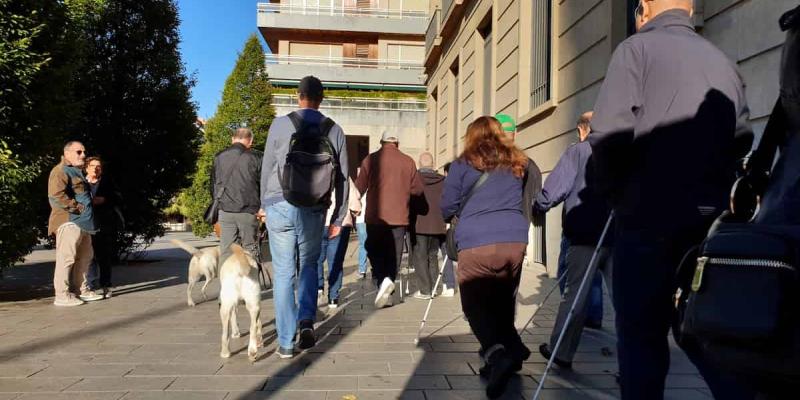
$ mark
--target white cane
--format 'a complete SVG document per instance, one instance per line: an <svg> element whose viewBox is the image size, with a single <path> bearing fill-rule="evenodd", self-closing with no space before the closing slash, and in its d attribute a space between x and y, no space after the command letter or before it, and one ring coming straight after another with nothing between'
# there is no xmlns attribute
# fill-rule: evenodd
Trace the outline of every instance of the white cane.
<svg viewBox="0 0 800 400"><path fill-rule="evenodd" d="M614 212L611 211L595 250L590 261L586 272L577 291L577 295L573 301L555 345L551 352L551 355L541 378L536 391L532 400L538 399L550 369L557 354L563 338L574 314L575 309L588 280L590 276L593 278L596 270L596 261L614 216Z"/></svg>
<svg viewBox="0 0 800 400"><path fill-rule="evenodd" d="M431 296L429 300L424 314L416 337L414 340L415 345L419 343L419 339L423 330L430 310L432 305L432 302L440 281L443 275L443 271L448 260L447 254L445 254L443 262L439 270L438 276L434 286L431 292Z"/></svg>

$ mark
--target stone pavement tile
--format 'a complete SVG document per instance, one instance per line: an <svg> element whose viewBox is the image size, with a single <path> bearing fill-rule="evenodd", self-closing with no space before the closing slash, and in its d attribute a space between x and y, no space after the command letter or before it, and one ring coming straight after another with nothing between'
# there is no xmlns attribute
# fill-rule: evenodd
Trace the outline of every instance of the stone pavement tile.
<svg viewBox="0 0 800 400"><path fill-rule="evenodd" d="M135 391L158 390L163 390L173 382L174 378L154 377L90 377L82 380L78 383L65 390L71 392L96 391Z"/></svg>
<svg viewBox="0 0 800 400"><path fill-rule="evenodd" d="M122 398L125 394L125 392L81 392L77 393L29 393L23 394L15 400L117 400Z"/></svg>
<svg viewBox="0 0 800 400"><path fill-rule="evenodd" d="M121 400L223 400L226 396L228 392L200 391L147 391L137 392L128 392Z"/></svg>
<svg viewBox="0 0 800 400"><path fill-rule="evenodd" d="M561 371L559 375L548 375L544 388L553 388L551 389L568 388L595 389L618 389L618 385L616 379L613 375L588 375L578 374L568 371ZM540 379L537 375L535 379Z"/></svg>
<svg viewBox="0 0 800 400"><path fill-rule="evenodd" d="M0 378L0 392L55 392L60 391L79 381L79 378Z"/></svg>
<svg viewBox="0 0 800 400"><path fill-rule="evenodd" d="M120 364L55 364L37 373L34 377L122 377L132 369L132 365Z"/></svg>
<svg viewBox="0 0 800 400"><path fill-rule="evenodd" d="M431 346L435 352L472 352L476 353L480 348L480 343L432 343Z"/></svg>
<svg viewBox="0 0 800 400"><path fill-rule="evenodd" d="M415 362L467 362L479 362L480 358L477 353L477 351L473 352L466 352L444 353L425 352L423 353L413 353L413 357Z"/></svg>
<svg viewBox="0 0 800 400"><path fill-rule="evenodd" d="M337 353L331 356L338 362L363 362L376 361L399 362L406 362L411 363L413 360L412 352L381 352L379 353Z"/></svg>
<svg viewBox="0 0 800 400"><path fill-rule="evenodd" d="M307 363L287 362L272 356L268 359L259 361L255 363L226 363L217 371L215 375L222 376L260 376L264 377L279 376L295 376L302 375L307 366Z"/></svg>
<svg viewBox="0 0 800 400"><path fill-rule="evenodd" d="M389 365L391 375L453 375L474 375L477 370L473 370L467 362L426 362L418 363L396 362L390 362Z"/></svg>
<svg viewBox="0 0 800 400"><path fill-rule="evenodd" d="M573 362L573 367L572 371L577 374L613 374L619 371L619 368L616 362L602 363L599 362L597 363Z"/></svg>
<svg viewBox="0 0 800 400"><path fill-rule="evenodd" d="M282 400L326 400L328 397L328 392L324 390L315 391L311 390L307 390L305 391L288 391L284 392L278 391L262 391L240 392L229 392L224 400L265 400L269 399Z"/></svg>
<svg viewBox="0 0 800 400"><path fill-rule="evenodd" d="M707 388L705 381L698 375L680 375L668 374L666 380L666 388L681 388L702 389Z"/></svg>
<svg viewBox="0 0 800 400"><path fill-rule="evenodd" d="M352 376L375 375L389 375L389 362L334 362L327 360L322 360L313 363L306 368L304 375L307 376Z"/></svg>
<svg viewBox="0 0 800 400"><path fill-rule="evenodd" d="M313 377L299 376L297 377L278 377L269 379L264 390L271 391L281 391L324 390L356 390L358 387L358 377Z"/></svg>
<svg viewBox="0 0 800 400"><path fill-rule="evenodd" d="M616 400L620 398L619 390L607 390L585 389L578 390L558 389L543 389L539 398L541 400ZM526 399L532 398L535 390L525 393Z"/></svg>
<svg viewBox="0 0 800 400"><path fill-rule="evenodd" d="M218 391L257 391L262 389L268 378L253 376L193 376L191 377L179 377L171 384L167 390L172 391L189 390Z"/></svg>
<svg viewBox="0 0 800 400"><path fill-rule="evenodd" d="M425 390L426 399L445 400L486 400L487 398L484 390ZM507 390L498 400L523 400L523 394L517 391L511 390Z"/></svg>
<svg viewBox="0 0 800 400"><path fill-rule="evenodd" d="M130 353L139 347L141 345L123 344L107 344L99 343L97 344L80 344L74 345L68 344L61 346L61 345L54 349L54 353L79 354L126 354Z"/></svg>
<svg viewBox="0 0 800 400"><path fill-rule="evenodd" d="M111 364L115 363L120 364L135 364L146 363L150 364L161 363L168 363L174 360L177 356L174 354L164 353L166 354L152 353L132 353L123 355L115 354L104 354L94 355L91 359L91 363L106 364Z"/></svg>
<svg viewBox="0 0 800 400"><path fill-rule="evenodd" d="M384 390L379 390L375 391L358 391L354 392L334 391L328 391L326 400L348 400L352 399L363 400L425 400L424 392L420 390L404 390L400 391ZM356 396L354 397L347 397L349 396Z"/></svg>
<svg viewBox="0 0 800 400"><path fill-rule="evenodd" d="M448 375L446 378L452 388L456 390L470 390L485 389L486 382L482 377L475 375L468 376L460 375ZM514 375L509 381L509 386L512 387L528 389L535 389L538 383L528 376Z"/></svg>
<svg viewBox="0 0 800 400"><path fill-rule="evenodd" d="M711 396L706 394L699 390L687 389L665 389L664 400L711 400L714 398Z"/></svg>
<svg viewBox="0 0 800 400"><path fill-rule="evenodd" d="M169 376L176 377L181 376L204 375L213 375L222 367L222 363L218 361L215 363L202 364L204 363L186 364L144 364L136 365L126 376L130 377L137 376Z"/></svg>
<svg viewBox="0 0 800 400"><path fill-rule="evenodd" d="M30 376L46 368L48 364L24 364L10 363L8 364L0 364L0 377L4 377L23 378Z"/></svg>
<svg viewBox="0 0 800 400"><path fill-rule="evenodd" d="M450 387L444 376L440 375L434 376L413 376L409 377L403 376L358 376L358 386L359 390L384 390L389 389L400 390L404 389L415 390L438 389L449 389Z"/></svg>

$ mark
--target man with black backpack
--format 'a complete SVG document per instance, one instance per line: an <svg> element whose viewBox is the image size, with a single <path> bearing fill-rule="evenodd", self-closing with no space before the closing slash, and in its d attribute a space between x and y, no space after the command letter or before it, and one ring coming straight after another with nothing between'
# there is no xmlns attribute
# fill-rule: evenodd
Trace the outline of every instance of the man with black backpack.
<svg viewBox="0 0 800 400"><path fill-rule="evenodd" d="M298 89L299 110L275 119L270 128L264 154L261 176L261 201L265 214L274 274L274 300L276 327L279 345L276 352L280 358L292 358L295 332L299 329L298 349L304 350L313 347L316 343L313 326L317 309L317 262L320 254L323 226L329 225L328 236L332 239L340 234L342 222L348 211L348 164L345 135L341 127L318 111L323 98L323 85L317 77L307 76L300 81ZM330 221L325 221L326 211L335 199L335 207ZM296 273L300 277L295 284ZM297 299L295 299L295 285L297 289Z"/></svg>

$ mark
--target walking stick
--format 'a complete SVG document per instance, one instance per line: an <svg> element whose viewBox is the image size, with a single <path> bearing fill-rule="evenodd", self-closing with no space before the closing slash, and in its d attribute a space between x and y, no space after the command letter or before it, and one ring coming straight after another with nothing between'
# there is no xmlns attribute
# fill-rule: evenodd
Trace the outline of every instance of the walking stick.
<svg viewBox="0 0 800 400"><path fill-rule="evenodd" d="M439 270L438 276L434 286L431 292L431 296L429 300L418 331L415 339L414 340L414 344L417 345L428 316L429 312L431 308L435 293L437 289L443 275L443 271L448 260L447 254L445 254L444 260Z"/></svg>
<svg viewBox="0 0 800 400"><path fill-rule="evenodd" d="M533 400L538 399L549 371L556 357L560 345L571 320L578 302L589 278L594 276L596 269L596 261L614 216L614 212L611 211L595 250L590 261L586 272L577 291L577 295L573 301L555 345L551 352L551 355L548 361L533 398Z"/></svg>

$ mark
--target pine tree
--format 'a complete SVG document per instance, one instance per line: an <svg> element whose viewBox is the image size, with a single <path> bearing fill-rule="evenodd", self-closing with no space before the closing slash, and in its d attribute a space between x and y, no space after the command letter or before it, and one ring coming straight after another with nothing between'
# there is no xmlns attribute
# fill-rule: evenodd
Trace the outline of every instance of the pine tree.
<svg viewBox="0 0 800 400"><path fill-rule="evenodd" d="M203 221L203 215L207 207L211 203L210 182L210 173L214 157L220 151L230 146L232 130L239 127L249 127L254 133L254 149L263 149L269 127L275 115L274 108L271 104L272 97L264 62L264 52L256 35L252 34L245 43L244 49L239 55L233 70L226 80L221 101L214 116L208 121L205 131L205 141L201 147L197 167L192 184L180 197L179 202L188 208L194 234L198 236L205 236L211 232L211 227Z"/></svg>

